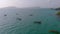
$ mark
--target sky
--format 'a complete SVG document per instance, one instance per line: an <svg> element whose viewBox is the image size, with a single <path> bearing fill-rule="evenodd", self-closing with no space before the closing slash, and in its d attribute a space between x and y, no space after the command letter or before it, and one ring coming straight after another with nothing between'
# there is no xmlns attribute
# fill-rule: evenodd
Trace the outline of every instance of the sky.
<svg viewBox="0 0 60 34"><path fill-rule="evenodd" d="M0 8L9 7L11 6L16 7L23 8L30 7L34 7L47 8L53 8L60 7L60 0L0 0Z"/></svg>

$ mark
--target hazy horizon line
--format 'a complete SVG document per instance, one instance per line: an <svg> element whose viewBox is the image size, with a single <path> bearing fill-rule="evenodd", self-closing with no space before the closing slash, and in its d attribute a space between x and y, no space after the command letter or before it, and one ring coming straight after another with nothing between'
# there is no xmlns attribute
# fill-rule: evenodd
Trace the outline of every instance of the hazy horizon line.
<svg viewBox="0 0 60 34"><path fill-rule="evenodd" d="M22 8L20 7L13 6L9 6L7 7L1 7L4 8L11 8L9 7L14 8ZM24 8L42 8L40 7L21 7ZM58 8L60 7L56 7L54 8ZM1 8L0 7L0 9L1 9Z"/></svg>

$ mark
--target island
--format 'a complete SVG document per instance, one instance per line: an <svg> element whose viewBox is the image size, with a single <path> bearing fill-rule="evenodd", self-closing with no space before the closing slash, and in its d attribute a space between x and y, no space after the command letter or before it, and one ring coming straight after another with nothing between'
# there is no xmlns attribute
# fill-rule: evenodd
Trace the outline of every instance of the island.
<svg viewBox="0 0 60 34"><path fill-rule="evenodd" d="M60 17L60 10L59 13L58 11L56 15L59 15Z"/></svg>
<svg viewBox="0 0 60 34"><path fill-rule="evenodd" d="M59 8L54 9L56 10L60 10L60 6Z"/></svg>

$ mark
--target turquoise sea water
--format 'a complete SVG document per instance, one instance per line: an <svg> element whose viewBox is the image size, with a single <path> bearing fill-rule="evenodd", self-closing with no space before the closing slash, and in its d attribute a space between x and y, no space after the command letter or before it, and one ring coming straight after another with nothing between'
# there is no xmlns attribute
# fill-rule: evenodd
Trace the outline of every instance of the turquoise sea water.
<svg viewBox="0 0 60 34"><path fill-rule="evenodd" d="M55 30L60 31L60 16L59 18L56 14L57 11L49 9L29 9L25 10L27 9L24 9L20 10L0 10L0 34L50 34L49 31L50 30ZM35 24L34 21L41 21L41 24ZM21 18L21 21L17 19L17 18ZM4 14L7 14L7 16L4 16ZM31 14L34 16L29 16ZM17 14L17 15L16 16L16 14Z"/></svg>

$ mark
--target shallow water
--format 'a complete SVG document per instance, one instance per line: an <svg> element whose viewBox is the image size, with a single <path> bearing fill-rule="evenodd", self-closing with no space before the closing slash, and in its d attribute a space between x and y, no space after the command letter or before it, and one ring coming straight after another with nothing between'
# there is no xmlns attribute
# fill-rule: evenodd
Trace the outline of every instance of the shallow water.
<svg viewBox="0 0 60 34"><path fill-rule="evenodd" d="M60 31L60 20L58 16L56 16L56 12L58 11L47 9L30 9L28 10L0 10L0 34L49 34L49 30L55 30ZM43 23L39 24L35 24L34 21L41 21ZM17 19L17 18L21 18L21 21ZM29 16L31 14L34 16ZM4 16L5 13L7 16ZM16 14L17 14L17 15L16 16Z"/></svg>

